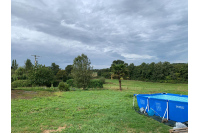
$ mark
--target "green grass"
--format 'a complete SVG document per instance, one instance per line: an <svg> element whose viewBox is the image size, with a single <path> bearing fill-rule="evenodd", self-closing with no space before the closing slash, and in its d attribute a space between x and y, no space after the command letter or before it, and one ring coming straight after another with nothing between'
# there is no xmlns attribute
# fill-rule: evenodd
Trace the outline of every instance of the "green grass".
<svg viewBox="0 0 200 133"><path fill-rule="evenodd" d="M180 84L164 83L160 83L146 82L140 81L126 80L122 80L122 90L124 91L131 92L135 94L155 93L159 93L163 92L170 93L179 94L188 95L188 84ZM119 84L118 80L110 80L108 79L106 80L107 84L104 84L104 88L116 90L119 90Z"/></svg>
<svg viewBox="0 0 200 133"><path fill-rule="evenodd" d="M122 81L122 87L123 91L119 91L118 86L118 80L106 80L107 84L104 84L104 89L102 90L98 89L96 90L60 92L56 90L51 92L47 89L43 90L36 89L38 90L36 91L45 92L50 95L45 95L40 94L39 96L35 96L30 99L22 99L18 98L11 101L11 129L13 133L32 133L39 133L47 131L59 131L58 129L63 127L62 132L75 132L98 133L127 132L158 133L158 132L162 133L169 132L170 127L156 121L148 117L146 117L135 112L132 108L132 95L138 93L138 94L145 93L166 92L170 93L187 94L187 84L173 84L155 83L135 81ZM18 88L16 89L27 90L34 91L34 88ZM108 82L113 83L108 85Z"/></svg>

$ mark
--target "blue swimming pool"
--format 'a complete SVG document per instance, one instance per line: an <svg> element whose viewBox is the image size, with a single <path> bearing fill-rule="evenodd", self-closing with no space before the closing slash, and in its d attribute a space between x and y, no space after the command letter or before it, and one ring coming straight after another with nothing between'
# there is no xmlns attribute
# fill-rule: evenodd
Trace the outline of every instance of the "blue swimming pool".
<svg viewBox="0 0 200 133"><path fill-rule="evenodd" d="M158 93L154 94L134 94L134 96L137 96L137 100L139 108L144 108L147 113L149 110L153 110L155 113L155 115L175 121L180 122L184 122L188 121L188 96L186 95L182 95L166 93Z"/></svg>

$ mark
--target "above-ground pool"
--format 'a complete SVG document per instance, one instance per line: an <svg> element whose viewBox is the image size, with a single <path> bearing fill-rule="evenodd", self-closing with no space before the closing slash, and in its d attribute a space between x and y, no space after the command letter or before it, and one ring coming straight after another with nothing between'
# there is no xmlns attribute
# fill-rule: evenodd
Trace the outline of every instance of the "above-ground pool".
<svg viewBox="0 0 200 133"><path fill-rule="evenodd" d="M139 108L144 108L147 113L149 110L153 110L155 113L155 115L175 121L180 122L184 122L188 121L188 95L182 95L166 93L159 93L155 94L134 94L134 96L137 96L137 100Z"/></svg>

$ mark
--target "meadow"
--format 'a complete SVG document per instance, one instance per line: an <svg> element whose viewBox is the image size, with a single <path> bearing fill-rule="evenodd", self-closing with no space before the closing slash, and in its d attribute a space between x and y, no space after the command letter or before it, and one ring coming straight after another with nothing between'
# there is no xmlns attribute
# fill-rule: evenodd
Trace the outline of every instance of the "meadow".
<svg viewBox="0 0 200 133"><path fill-rule="evenodd" d="M150 118L139 114L132 108L133 100L133 94L154 93L160 93L162 92L188 95L188 84L181 84L159 83L145 82L129 80L122 80L122 91L119 91L119 87L118 80L109 80L107 79L104 88L100 89L92 88L87 90L75 89L75 91L61 92L56 88L35 87L25 88L17 88L14 90L12 90L11 111L11 131L14 133L37 133L64 132L109 133L115 132L124 133L132 132L139 133L168 133L172 127L165 125L154 120Z"/></svg>

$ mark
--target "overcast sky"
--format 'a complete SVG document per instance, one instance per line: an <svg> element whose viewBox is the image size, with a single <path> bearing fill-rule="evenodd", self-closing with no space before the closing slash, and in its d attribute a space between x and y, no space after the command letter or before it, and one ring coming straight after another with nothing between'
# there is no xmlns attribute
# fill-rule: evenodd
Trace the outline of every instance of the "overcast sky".
<svg viewBox="0 0 200 133"><path fill-rule="evenodd" d="M94 69L109 68L113 60L121 59L127 63L134 63L135 65L139 65L143 62L148 63L161 61L162 62L167 61L171 63L188 63L188 0L103 0L34 0L30 1L24 0L11 0L11 60L16 59L19 66L23 66L26 59L31 59L32 63L34 63L34 57L30 55L39 55L38 63L43 65L50 66L53 62L59 65L63 69L68 65L73 64L74 58L83 53L88 56Z"/></svg>

